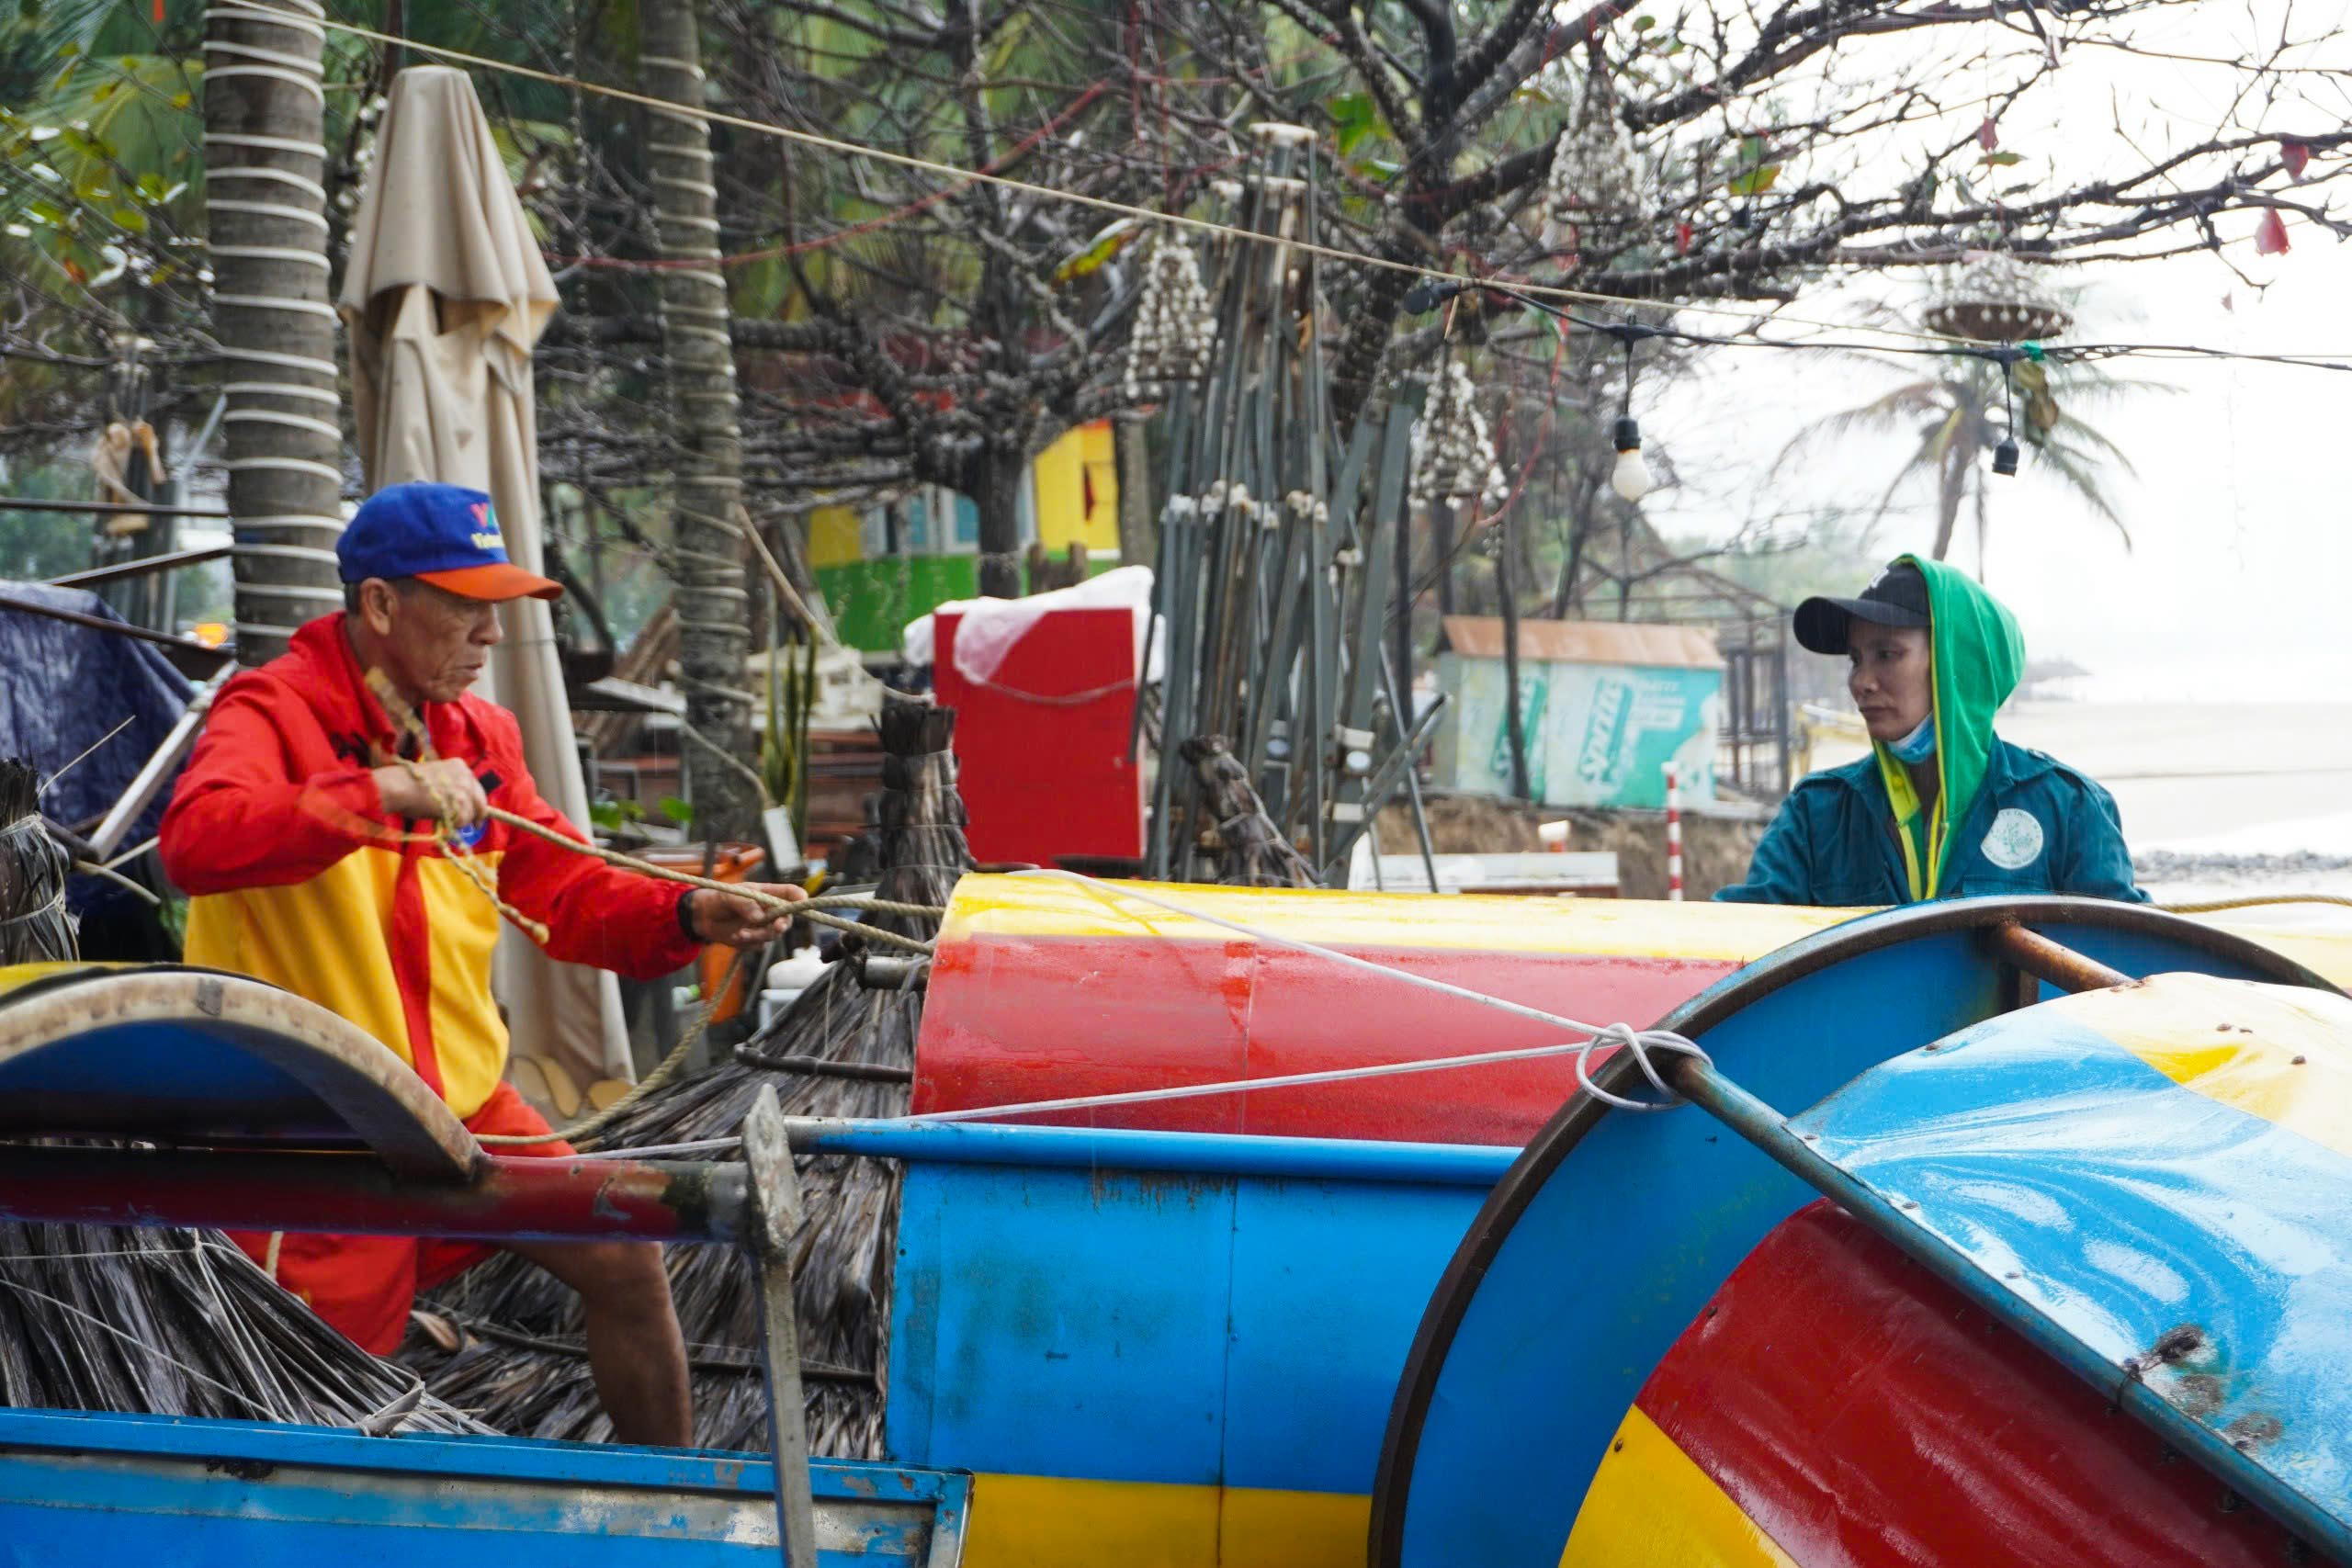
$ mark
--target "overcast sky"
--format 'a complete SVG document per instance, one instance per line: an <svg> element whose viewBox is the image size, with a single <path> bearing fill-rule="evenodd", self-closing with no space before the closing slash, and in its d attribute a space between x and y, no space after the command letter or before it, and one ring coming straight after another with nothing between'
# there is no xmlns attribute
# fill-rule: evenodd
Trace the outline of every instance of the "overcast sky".
<svg viewBox="0 0 2352 1568"><path fill-rule="evenodd" d="M2100 411L2096 423L2132 456L2138 476L2118 476L2113 491L2134 540L2128 552L2112 527L2053 482L2034 477L2030 447L2018 479L1996 479L1986 582L2018 612L2035 657L2066 656L2093 670L2096 695L2120 700L2352 700L2352 374L2244 363L2129 360L2117 372L2180 389ZM1829 355L1718 351L1690 375L1643 390L1644 433L1711 495L1688 497L1658 520L1676 535L1734 529L1746 497L1770 494L1781 504L1841 500L1873 506L1917 438L1818 444L1800 470L1765 471L1798 428L1895 383ZM2352 249L2294 220L2290 254L2256 256L2252 213L2227 220L2230 266L2209 255L2081 269L2092 290L2075 340L2190 343L2248 351L2333 354L2352 365ZM2080 49L2066 55L2062 81L2002 121L2002 142L2068 183L2096 176L2096 160L2115 154L2115 119L2145 146L2169 124L2195 141L2240 79L2231 71ZM2257 28L2311 37L2343 25L2352 6L2212 2L2147 26L2140 41L2177 52L2236 56ZM1877 534L1888 556L1932 543L1929 487L1918 483ZM2342 123L2342 88L2306 78L2310 96L2334 111L2281 107L2257 124L2282 132ZM1857 313L1852 297L1823 293L1790 308L1794 314L1847 319ZM2352 45L2340 40L2302 62L2352 69ZM1953 558L1974 571L1976 545L1965 516Z"/></svg>

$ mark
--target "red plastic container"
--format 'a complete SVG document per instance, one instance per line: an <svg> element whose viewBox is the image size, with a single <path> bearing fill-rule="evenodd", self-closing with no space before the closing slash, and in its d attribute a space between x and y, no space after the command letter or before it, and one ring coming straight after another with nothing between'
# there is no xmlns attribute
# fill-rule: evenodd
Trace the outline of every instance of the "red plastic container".
<svg viewBox="0 0 2352 1568"><path fill-rule="evenodd" d="M954 649L965 616L944 611L934 619L936 700L958 711L954 739L960 790L969 812L968 844L978 862L1056 865L1063 860L1138 860L1144 852L1146 798L1142 768L1129 757L1137 675L1136 619L1131 609L1118 607L1047 610L1008 649L1001 664L982 680L959 671Z"/></svg>

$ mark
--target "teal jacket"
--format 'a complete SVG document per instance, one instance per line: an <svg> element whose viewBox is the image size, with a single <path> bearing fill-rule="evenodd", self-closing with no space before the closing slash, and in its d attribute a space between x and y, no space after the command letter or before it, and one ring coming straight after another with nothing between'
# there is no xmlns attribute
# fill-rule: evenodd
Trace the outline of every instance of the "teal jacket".
<svg viewBox="0 0 2352 1568"><path fill-rule="evenodd" d="M2097 783L2043 754L1994 737L1974 798L1958 826L1936 897L1954 897L2054 892L2143 903L2148 896L2134 886L2132 863L2112 796ZM1905 855L1880 763L1874 756L1805 777L1787 798L1753 856L1747 882L1717 893L1721 901L1848 907L1896 906L1909 901Z"/></svg>

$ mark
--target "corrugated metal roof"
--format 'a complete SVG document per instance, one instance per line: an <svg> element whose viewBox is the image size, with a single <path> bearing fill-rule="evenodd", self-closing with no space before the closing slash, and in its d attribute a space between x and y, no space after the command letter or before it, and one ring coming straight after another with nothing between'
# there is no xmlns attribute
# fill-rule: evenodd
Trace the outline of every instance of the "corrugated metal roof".
<svg viewBox="0 0 2352 1568"><path fill-rule="evenodd" d="M1720 668L1724 662L1712 633L1703 627L1658 624L1522 619L1518 623L1520 658L1538 661L1703 668ZM1501 658L1504 650L1503 624L1499 617L1448 616L1442 620L1442 647L1469 657Z"/></svg>

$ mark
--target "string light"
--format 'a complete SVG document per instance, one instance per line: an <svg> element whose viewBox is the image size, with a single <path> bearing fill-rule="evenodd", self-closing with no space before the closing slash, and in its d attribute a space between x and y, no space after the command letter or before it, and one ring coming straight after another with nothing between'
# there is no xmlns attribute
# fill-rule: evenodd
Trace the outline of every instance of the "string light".
<svg viewBox="0 0 2352 1568"><path fill-rule="evenodd" d="M1620 417L1616 423L1615 446L1617 455L1611 473L1611 489L1628 502L1639 502L1654 487L1654 478L1644 457L1637 422L1630 417Z"/></svg>
<svg viewBox="0 0 2352 1568"><path fill-rule="evenodd" d="M1638 502L1655 488L1655 479L1644 457L1639 423L1631 415L1631 397L1634 377L1634 344L1639 335L1646 335L1651 329L1630 324L1613 330L1624 348L1626 362L1620 412L1616 421L1612 442L1616 454L1610 480L1613 491L1629 503Z"/></svg>
<svg viewBox="0 0 2352 1568"><path fill-rule="evenodd" d="M1995 448L1992 470L1996 476L2014 477L2018 470L2019 448L2015 437L2016 422L2014 404L2013 357L2003 357L1999 365L2003 386L2006 423L2002 439Z"/></svg>
<svg viewBox="0 0 2352 1568"><path fill-rule="evenodd" d="M2002 431L2002 445L1992 449L1992 470L2006 479L2018 479L2018 384L2011 371L2016 365L2016 355L2002 355L2002 416L2007 421Z"/></svg>

